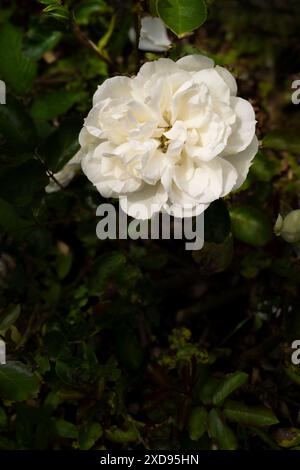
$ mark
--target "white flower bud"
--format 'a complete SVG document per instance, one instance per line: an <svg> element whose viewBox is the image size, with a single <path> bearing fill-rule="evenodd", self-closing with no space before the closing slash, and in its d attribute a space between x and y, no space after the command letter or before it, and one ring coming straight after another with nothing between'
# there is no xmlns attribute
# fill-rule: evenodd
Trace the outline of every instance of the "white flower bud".
<svg viewBox="0 0 300 470"><path fill-rule="evenodd" d="M275 234L279 236L280 235L283 239L289 243L296 243L300 241L300 209L289 212L290 213L283 219L280 213L275 224L274 229Z"/></svg>

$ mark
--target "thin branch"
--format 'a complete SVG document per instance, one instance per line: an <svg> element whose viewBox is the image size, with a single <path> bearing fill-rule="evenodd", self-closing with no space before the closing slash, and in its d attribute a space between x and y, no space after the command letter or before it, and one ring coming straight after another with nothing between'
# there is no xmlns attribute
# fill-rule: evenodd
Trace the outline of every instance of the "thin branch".
<svg viewBox="0 0 300 470"><path fill-rule="evenodd" d="M77 24L73 14L73 18L71 22L73 31L74 31L75 36L79 42L88 48L92 51L114 71L114 72L119 73L119 71L118 70L110 59L104 55L102 53L93 41L90 40L86 35L80 28L78 24Z"/></svg>
<svg viewBox="0 0 300 470"><path fill-rule="evenodd" d="M35 155L42 164L44 166L47 176L55 182L61 190L63 190L65 189L58 180L57 180L52 171L47 168L46 164L37 151L35 151Z"/></svg>

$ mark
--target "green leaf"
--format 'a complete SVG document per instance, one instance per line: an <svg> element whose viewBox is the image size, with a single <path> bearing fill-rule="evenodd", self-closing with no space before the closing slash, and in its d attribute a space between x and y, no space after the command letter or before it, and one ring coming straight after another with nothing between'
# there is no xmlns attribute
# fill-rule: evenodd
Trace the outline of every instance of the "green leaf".
<svg viewBox="0 0 300 470"><path fill-rule="evenodd" d="M199 396L199 400L204 404L209 406L212 402L212 397L218 387L219 383L219 381L213 377L209 377L204 383L200 390Z"/></svg>
<svg viewBox="0 0 300 470"><path fill-rule="evenodd" d="M104 0L87 0L83 3L81 3L75 8L74 12L77 23L81 25L88 25L90 20L90 16L94 17L98 14L102 14L111 11L110 7L106 4Z"/></svg>
<svg viewBox="0 0 300 470"><path fill-rule="evenodd" d="M37 378L27 366L20 362L15 362L11 361L0 366L0 398L13 401L20 401L29 399L37 395L39 388L39 384Z"/></svg>
<svg viewBox="0 0 300 470"><path fill-rule="evenodd" d="M30 115L26 111L23 105L17 100L11 96L8 96L6 105L0 105L0 132L5 138L10 147L23 153L34 148L37 139L35 125Z"/></svg>
<svg viewBox="0 0 300 470"><path fill-rule="evenodd" d="M243 242L253 246L263 246L272 240L272 226L266 214L257 207L247 206L239 206L231 209L230 212L232 227L232 234L238 239Z"/></svg>
<svg viewBox="0 0 300 470"><path fill-rule="evenodd" d="M186 33L194 30L200 26L206 21L207 15L207 9L204 0L157 0L156 8L160 17L169 28L178 36L182 36Z"/></svg>
<svg viewBox="0 0 300 470"><path fill-rule="evenodd" d="M59 419L54 421L54 425L55 433L60 437L65 438L76 439L78 436L78 432L77 428L74 424L63 419Z"/></svg>
<svg viewBox="0 0 300 470"><path fill-rule="evenodd" d="M29 32L29 37L27 41L24 45L24 51L27 57L29 57L34 60L39 60L47 52L53 49L59 42L62 37L62 32L58 31L38 31L34 30Z"/></svg>
<svg viewBox="0 0 300 470"><path fill-rule="evenodd" d="M75 154L79 148L79 142L78 140L79 132L82 126L82 121L74 118L64 121L59 128L52 133L50 135L41 145L38 149L38 153L45 163L48 169L54 172L58 172Z"/></svg>
<svg viewBox="0 0 300 470"><path fill-rule="evenodd" d="M24 54L22 47L22 32L10 23L5 23L0 30L0 78L17 93L24 93L31 89L37 70L37 66L35 62Z"/></svg>
<svg viewBox="0 0 300 470"><path fill-rule="evenodd" d="M71 254L67 254L59 253L56 263L56 268L59 279L63 279L66 277L70 270L72 265L73 257Z"/></svg>
<svg viewBox="0 0 300 470"><path fill-rule="evenodd" d="M238 446L237 440L233 432L224 422L220 414L216 409L212 409L209 413L208 423L210 436L216 441L220 450L237 450Z"/></svg>
<svg viewBox="0 0 300 470"><path fill-rule="evenodd" d="M66 21L70 19L70 15L68 10L67 7L65 7L61 5L56 2L47 2L48 6L42 11L47 14L60 21Z"/></svg>
<svg viewBox="0 0 300 470"><path fill-rule="evenodd" d="M133 371L137 371L140 367L142 363L143 359L143 351L137 338L133 330L129 329L122 329L117 332L115 340L116 355L120 363L126 368Z"/></svg>
<svg viewBox="0 0 300 470"><path fill-rule="evenodd" d="M224 414L229 420L244 424L251 426L263 427L264 426L270 426L278 423L279 422L272 410L262 406L247 406L242 403L234 401L229 401L225 403L223 411Z"/></svg>
<svg viewBox="0 0 300 470"><path fill-rule="evenodd" d="M115 426L113 426L105 431L105 437L109 440L116 443L121 443L136 442L139 438L140 436L138 431L135 426L131 425L127 430L120 429Z"/></svg>
<svg viewBox="0 0 300 470"><path fill-rule="evenodd" d="M285 132L278 130L270 133L263 139L263 147L270 148L276 150L284 150L289 151L293 153L300 154L300 144L299 133Z"/></svg>
<svg viewBox="0 0 300 470"><path fill-rule="evenodd" d="M35 361L38 366L40 374L44 374L49 371L50 371L51 367L50 362L47 356L44 356L38 353L37 353L35 357L34 358Z"/></svg>
<svg viewBox="0 0 300 470"><path fill-rule="evenodd" d="M20 314L21 310L21 308L19 304L18 305L14 305L8 308L8 311L2 315L0 322L0 332L3 334L16 322Z"/></svg>
<svg viewBox="0 0 300 470"><path fill-rule="evenodd" d="M204 213L204 237L205 241L209 242L218 243L222 243L228 235L230 231L230 216L227 207L225 203L221 198L211 203Z"/></svg>
<svg viewBox="0 0 300 470"><path fill-rule="evenodd" d="M222 380L215 392L212 399L212 403L215 405L220 405L225 399L228 396L247 382L249 375L243 372L236 372L226 377L224 380Z"/></svg>
<svg viewBox="0 0 300 470"><path fill-rule="evenodd" d="M32 105L31 109L31 113L32 117L36 120L50 120L55 118L61 115L66 113L72 106L82 98L82 92L75 92L62 90L60 91L52 92L41 96L35 99Z"/></svg>
<svg viewBox="0 0 300 470"><path fill-rule="evenodd" d="M102 427L99 423L95 422L87 425L81 428L79 432L79 446L81 450L87 450L91 449L97 440L103 435L103 431Z"/></svg>
<svg viewBox="0 0 300 470"><path fill-rule="evenodd" d="M12 205L6 201L0 199L0 226L4 232L14 237L20 238L24 234L33 226L32 222L20 217Z"/></svg>
<svg viewBox="0 0 300 470"><path fill-rule="evenodd" d="M24 206L30 203L35 193L43 189L47 185L49 180L44 167L39 161L33 159L26 161L20 165L11 168L9 167L2 172L0 179L0 197L15 205Z"/></svg>
<svg viewBox="0 0 300 470"><path fill-rule="evenodd" d="M113 252L107 253L103 255L95 262L93 270L94 274L93 278L90 281L90 290L94 295L98 295L104 292L109 282L113 280L122 295L127 293L136 283L140 276L140 271L133 266L127 264L126 258L123 253L114 251Z"/></svg>
<svg viewBox="0 0 300 470"><path fill-rule="evenodd" d="M263 182L269 182L276 175L280 172L281 166L280 161L274 157L266 154L261 151L258 151L252 164L250 170L249 175L253 176L257 180Z"/></svg>
<svg viewBox="0 0 300 470"><path fill-rule="evenodd" d="M192 408L189 418L188 427L189 435L191 440L196 441L200 439L202 437L206 430L207 424L207 417L208 417L206 409L203 407L197 406L199 407L196 407Z"/></svg>

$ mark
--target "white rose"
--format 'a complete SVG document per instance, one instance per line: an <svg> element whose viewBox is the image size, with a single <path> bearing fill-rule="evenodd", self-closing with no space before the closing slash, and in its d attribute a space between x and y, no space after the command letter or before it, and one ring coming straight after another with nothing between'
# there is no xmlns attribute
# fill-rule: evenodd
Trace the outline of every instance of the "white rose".
<svg viewBox="0 0 300 470"><path fill-rule="evenodd" d="M82 160L81 149L67 163L61 170L53 175L55 179L59 184L59 185L53 180L51 179L45 189L46 192L49 193L55 192L61 189L61 187L66 187L74 177L76 173L77 173L81 166L81 158Z"/></svg>
<svg viewBox="0 0 300 470"><path fill-rule="evenodd" d="M107 80L98 88L93 99L93 107L86 119L79 138L82 149L82 169L103 197L119 197L121 206L130 216L143 219L151 217L155 211L166 211L177 217L186 217L198 214L205 210L211 202L240 187L247 175L251 162L258 150L258 141L255 135L256 120L253 108L249 102L236 96L237 90L236 81L226 69L214 65L212 59L199 55L190 55L175 62L169 59L162 59L144 64L135 78L117 76Z"/></svg>

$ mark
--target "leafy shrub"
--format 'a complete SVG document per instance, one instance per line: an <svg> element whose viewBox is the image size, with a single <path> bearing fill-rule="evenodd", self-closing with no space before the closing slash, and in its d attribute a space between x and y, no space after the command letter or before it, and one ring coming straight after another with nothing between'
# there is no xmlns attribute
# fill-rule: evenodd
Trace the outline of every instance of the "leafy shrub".
<svg viewBox="0 0 300 470"><path fill-rule="evenodd" d="M276 0L268 10L259 0L244 1L170 2L129 2L101 0L10 2L4 0L0 18L0 77L7 85L7 104L0 106L1 157L0 196L1 257L0 262L1 307L0 334L6 343L7 363L0 366L0 449L200 449L260 449L297 448L299 441L300 368L291 364L291 342L300 337L299 304L300 265L298 248L273 235L272 228L278 215L300 207L299 126L298 110L290 104L290 84L299 71L297 34L299 29L299 2ZM211 205L207 212L204 248L196 253L185 251L183 241L97 240L95 209L103 200L80 173L65 190L46 194L48 182L78 150L78 134L97 85L117 73L132 75L143 61L155 58L156 54L137 52L127 33L139 16L150 8L169 26L173 45L169 53L174 59L189 53L205 52L221 64L232 68L243 94L256 106L261 147L243 187L224 200Z"/></svg>

